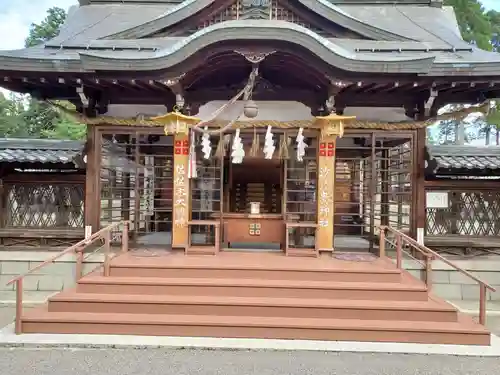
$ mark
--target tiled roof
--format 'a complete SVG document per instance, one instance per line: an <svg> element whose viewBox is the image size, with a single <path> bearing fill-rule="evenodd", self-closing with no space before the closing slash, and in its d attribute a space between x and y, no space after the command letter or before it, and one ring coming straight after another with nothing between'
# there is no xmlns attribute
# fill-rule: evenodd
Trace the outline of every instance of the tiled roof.
<svg viewBox="0 0 500 375"><path fill-rule="evenodd" d="M81 154L85 143L81 141L38 139L0 138L0 163L61 163L65 164L70 163L74 163L75 158Z"/></svg>
<svg viewBox="0 0 500 375"><path fill-rule="evenodd" d="M446 145L440 146L429 146L430 158L435 160L437 163L437 173L441 172L445 170L457 169L475 171L491 170L500 169L500 146L468 146Z"/></svg>
<svg viewBox="0 0 500 375"><path fill-rule="evenodd" d="M456 73L457 69L467 69L467 75L497 75L500 64L500 55L494 52L482 51L461 39L455 14L451 7L429 6L439 0L298 0L301 6L342 27L364 36L366 40L327 38L289 22L274 20L236 20L215 24L186 37L156 37L158 33L189 18L193 15L214 6L215 0L142 0L80 0L81 6L72 9L58 36L41 46L13 51L0 51L0 70L15 71L79 72L101 70L155 70L160 63L160 69L166 69L178 64L195 52L212 44L229 40L269 38L302 45L318 55L328 63L354 71L389 73L408 72L433 76L445 76Z"/></svg>

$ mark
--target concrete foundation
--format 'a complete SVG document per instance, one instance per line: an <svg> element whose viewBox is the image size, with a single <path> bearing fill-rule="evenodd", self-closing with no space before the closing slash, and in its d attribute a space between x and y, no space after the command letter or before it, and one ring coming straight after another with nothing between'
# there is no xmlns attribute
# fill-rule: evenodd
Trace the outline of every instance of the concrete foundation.
<svg viewBox="0 0 500 375"><path fill-rule="evenodd" d="M433 272L432 276L433 284L433 293L440 297L450 301L479 301L479 285L473 280L440 261L434 261L432 266ZM453 259L452 261L458 266L466 270L497 289L497 292L492 292L488 291L487 295L488 301L500 301L500 257L480 257L473 259ZM415 276L419 278L422 274L422 266L415 261L409 260L405 260L403 263L405 269Z"/></svg>
<svg viewBox="0 0 500 375"><path fill-rule="evenodd" d="M24 281L24 301L26 304L44 302L47 297L64 289L73 287L75 284L76 256L67 254L54 262L55 263L46 266L33 274L26 277ZM40 263L57 254L53 252L35 251L2 251L0 254L0 303L10 303L15 301L15 290L14 285L7 286L6 283L14 277L24 273L40 264ZM103 256L100 254L89 255L84 264L84 275L90 272L103 264Z"/></svg>

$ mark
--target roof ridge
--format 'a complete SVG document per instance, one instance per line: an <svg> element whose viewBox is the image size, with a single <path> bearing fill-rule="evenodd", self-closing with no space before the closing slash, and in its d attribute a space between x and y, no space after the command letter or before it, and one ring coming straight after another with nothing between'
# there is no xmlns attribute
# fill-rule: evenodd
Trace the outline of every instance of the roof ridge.
<svg viewBox="0 0 500 375"><path fill-rule="evenodd" d="M397 5L427 5L437 7L441 7L443 4L443 0L326 0L332 4L351 5L386 5L390 4ZM153 3L158 4L179 4L186 0L79 0L80 6L104 4L134 5L141 4L149 4Z"/></svg>
<svg viewBox="0 0 500 375"><path fill-rule="evenodd" d="M107 4L130 5L135 5L147 3L149 4L153 3L160 4L179 4L185 0L79 0L79 5L82 6L92 5Z"/></svg>

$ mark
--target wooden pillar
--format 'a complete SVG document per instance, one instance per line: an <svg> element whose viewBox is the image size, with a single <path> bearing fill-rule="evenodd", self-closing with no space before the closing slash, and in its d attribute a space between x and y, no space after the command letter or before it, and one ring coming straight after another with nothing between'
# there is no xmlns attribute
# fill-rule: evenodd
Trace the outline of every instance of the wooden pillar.
<svg viewBox="0 0 500 375"><path fill-rule="evenodd" d="M185 249L188 243L188 232L189 228L187 223L190 219L190 200L189 198L190 194L188 173L189 153L189 134L178 133L174 135L174 154L173 199L173 217L172 240L172 248L181 248Z"/></svg>
<svg viewBox="0 0 500 375"><path fill-rule="evenodd" d="M338 137L342 137L344 132L343 121L355 120L355 116L341 116L333 113L326 116L317 116L314 125L321 133L318 150L317 161L317 218L318 228L316 234L316 249L319 251L334 251L334 227L335 203L334 199L335 195L335 167L336 141Z"/></svg>
<svg viewBox="0 0 500 375"><path fill-rule="evenodd" d="M190 143L189 138L189 128L194 125L199 123L201 119L185 115L174 109L174 111L151 119L165 124L164 129L166 135L174 134L174 160L172 206L172 216L173 220L172 233L172 248L179 248L186 249L188 242L188 237L189 231L188 222L191 218L190 201L191 193L188 175Z"/></svg>
<svg viewBox="0 0 500 375"><path fill-rule="evenodd" d="M334 219L335 163L335 152L337 135L329 135L327 136L322 136L320 140L317 158L318 162L317 173L318 178L317 185L318 190L317 197L317 211L318 229L316 235L316 246L319 251L334 251Z"/></svg>
<svg viewBox="0 0 500 375"><path fill-rule="evenodd" d="M414 230L413 237L416 238L419 243L424 244L424 238L426 222L426 204L425 181L425 158L426 136L426 128L421 128L416 131L416 137L414 155L414 164L413 168L414 170L413 193L414 197L413 216L415 224L414 224L412 229Z"/></svg>
<svg viewBox="0 0 500 375"><path fill-rule="evenodd" d="M100 229L100 179L101 157L101 137L96 126L92 125L87 125L86 163L85 197L84 206L84 211L86 234L89 229L93 233Z"/></svg>

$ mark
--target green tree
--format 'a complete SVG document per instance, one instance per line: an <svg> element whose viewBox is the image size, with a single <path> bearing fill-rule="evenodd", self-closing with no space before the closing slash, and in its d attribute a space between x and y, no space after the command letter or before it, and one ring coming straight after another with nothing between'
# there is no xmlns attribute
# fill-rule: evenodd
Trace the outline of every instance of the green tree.
<svg viewBox="0 0 500 375"><path fill-rule="evenodd" d="M22 115L25 124L27 135L34 137L40 137L44 132L53 128L54 126L60 119L58 111L47 103L31 98L28 101L25 111Z"/></svg>
<svg viewBox="0 0 500 375"><path fill-rule="evenodd" d="M32 47L41 44L55 37L59 34L60 28L64 23L67 15L64 9L57 7L53 7L48 9L46 18L39 24L31 23L29 34L25 41L25 47Z"/></svg>
<svg viewBox="0 0 500 375"><path fill-rule="evenodd" d="M86 126L83 124L76 123L71 119L63 119L56 123L52 129L42 132L42 136L45 138L62 139L80 140L85 139L86 135Z"/></svg>
<svg viewBox="0 0 500 375"><path fill-rule="evenodd" d="M489 20L491 27L492 31L493 39L495 42L494 44L498 46L499 39L500 35L500 12L493 10L489 10L486 14Z"/></svg>
<svg viewBox="0 0 500 375"><path fill-rule="evenodd" d="M492 26L483 6L478 0L445 0L445 5L453 6L455 11L462 36L466 41L475 43L480 48L486 50L491 50L492 46L491 42L492 36Z"/></svg>
<svg viewBox="0 0 500 375"><path fill-rule="evenodd" d="M73 139L81 139L85 138L86 132L86 127L76 122L62 111L46 102L40 101L31 97L24 99L22 96L14 95L10 98L0 97L0 133L5 137L21 137L44 138ZM31 24L29 34L25 41L25 48L33 47L44 43L58 35L61 27L64 23L67 17L65 10L57 7L48 8L46 18L38 24ZM62 102L65 107L72 107L70 103ZM12 109L8 109L2 110L3 107Z"/></svg>
<svg viewBox="0 0 500 375"><path fill-rule="evenodd" d="M10 95L10 97L6 97L3 93L0 92L0 132L3 137L17 137L24 136L24 129L22 115L24 111L24 107L21 98L13 94Z"/></svg>

